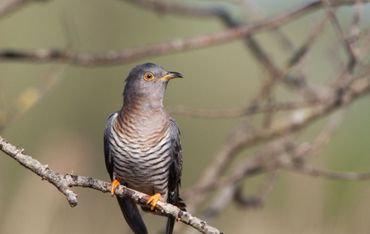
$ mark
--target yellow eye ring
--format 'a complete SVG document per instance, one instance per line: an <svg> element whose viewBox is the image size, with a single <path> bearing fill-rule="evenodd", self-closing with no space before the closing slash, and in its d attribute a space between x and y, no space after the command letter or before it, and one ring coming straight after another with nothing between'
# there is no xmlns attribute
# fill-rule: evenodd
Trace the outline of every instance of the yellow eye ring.
<svg viewBox="0 0 370 234"><path fill-rule="evenodd" d="M143 77L145 79L143 80L149 81L153 80L155 78L154 74L150 72L146 72Z"/></svg>

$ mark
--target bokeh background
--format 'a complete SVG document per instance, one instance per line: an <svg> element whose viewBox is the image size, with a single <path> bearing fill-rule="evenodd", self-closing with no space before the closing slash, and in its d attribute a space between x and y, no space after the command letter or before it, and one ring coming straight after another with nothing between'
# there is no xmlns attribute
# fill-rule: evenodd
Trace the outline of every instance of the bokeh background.
<svg viewBox="0 0 370 234"><path fill-rule="evenodd" d="M124 79L129 70L136 64L151 61L168 69L183 73L187 78L170 82L164 104L168 107L179 105L211 109L244 106L256 92L262 80L266 79L267 75L241 41L237 41L207 48L147 59L124 65L89 67L82 67L53 63L36 64L32 63L0 62L0 118L6 116L20 106L27 104L30 88L41 86L57 73L55 80L40 100L27 111L9 123L1 133L5 139L26 149L27 153L59 172L72 172L108 180L103 157L103 130L107 116L121 107ZM49 48L66 48L76 51L98 52L139 46L178 38L189 37L223 30L224 26L216 19L162 14L140 8L125 1L111 0L55 0L28 3L20 10L0 19L0 47L26 49ZM274 189L261 209L240 209L232 204L211 223L228 233L370 233L370 191L369 182L332 181L284 172L278 172L279 176ZM79 195L79 205L71 209L65 199L55 188L23 168L13 160L1 153L0 158L0 234L129 233L115 200L106 194L87 189L74 189ZM341 124L330 143L312 161L321 167L346 171L368 171L370 167L370 150L369 99L365 97L351 105ZM184 152L183 186L184 190L194 183L233 127L240 119L203 119L174 115L182 131L182 141ZM305 68L311 81L321 83L333 79L337 68L333 64L333 56L343 56L345 51L336 51L339 43L332 27L328 23L324 31L308 55ZM326 12L319 10L280 28L295 45L300 45L307 35L307 29ZM269 33L260 33L256 36L279 65L289 56ZM264 0L254 2L268 15L277 14L305 2ZM144 214L151 233L156 233L163 228L165 219ZM213 1L201 3L206 4L221 4L234 10L241 17L249 18L245 10L234 2ZM351 7L341 7L336 14L344 27L349 25L353 11ZM260 177L246 180L247 194L253 194ZM370 27L370 8L365 6L361 27ZM319 122L298 136L304 138L309 137L321 127ZM248 151L238 157L248 157Z"/></svg>

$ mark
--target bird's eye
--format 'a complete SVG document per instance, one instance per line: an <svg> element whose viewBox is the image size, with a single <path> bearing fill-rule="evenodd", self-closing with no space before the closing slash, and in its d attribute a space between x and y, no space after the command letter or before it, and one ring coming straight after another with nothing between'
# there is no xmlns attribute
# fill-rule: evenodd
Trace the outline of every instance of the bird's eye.
<svg viewBox="0 0 370 234"><path fill-rule="evenodd" d="M144 78L143 76L144 80L145 80L149 81L154 79L154 77L153 73L149 72L147 72L144 74Z"/></svg>

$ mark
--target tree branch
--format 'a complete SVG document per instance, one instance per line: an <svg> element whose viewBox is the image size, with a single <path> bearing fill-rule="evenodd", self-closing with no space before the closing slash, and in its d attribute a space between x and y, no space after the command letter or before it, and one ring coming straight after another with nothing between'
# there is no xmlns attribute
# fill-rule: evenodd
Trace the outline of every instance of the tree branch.
<svg viewBox="0 0 370 234"><path fill-rule="evenodd" d="M256 104L252 103L246 107L233 108L223 109L211 109L195 108L183 106L176 106L168 108L167 109L170 113L185 116L196 118L234 118L253 115L262 113L273 112L292 111L300 109L309 108L316 106L322 106L328 100L323 100L318 100L299 101L291 102L281 102L262 104Z"/></svg>
<svg viewBox="0 0 370 234"><path fill-rule="evenodd" d="M73 187L80 187L91 188L106 193L110 192L111 183L106 182L92 177L69 174L63 174L55 172L46 165L43 164L30 156L23 153L23 150L7 142L0 136L0 150L18 162L23 166L55 186L59 191L65 195L70 205L73 207L77 205L77 194L70 189ZM156 212L165 215L170 215L174 217L178 220L192 227L202 233L212 234L223 233L219 230L209 225L204 221L194 216L187 212L181 210L177 207L168 203L160 202L157 203L157 208ZM115 193L118 196L130 198L140 205L145 206L149 198L149 195L130 189L124 186L119 186Z"/></svg>
<svg viewBox="0 0 370 234"><path fill-rule="evenodd" d="M278 27L289 22L294 19L319 8L322 4L320 0L315 0L304 4L292 10L274 17L268 18L259 22L225 30L217 33L182 39L178 39L166 42L135 48L131 48L118 51L113 51L99 54L74 52L73 51L54 49L42 49L25 51L13 49L0 49L0 61L12 61L44 62L56 62L65 63L82 66L103 65L117 65L136 61L140 59L169 54L189 50L208 47L237 39L244 36L249 36L256 33L277 28ZM349 4L354 4L356 0L341 0L332 5L337 6ZM363 2L369 2L369 0Z"/></svg>

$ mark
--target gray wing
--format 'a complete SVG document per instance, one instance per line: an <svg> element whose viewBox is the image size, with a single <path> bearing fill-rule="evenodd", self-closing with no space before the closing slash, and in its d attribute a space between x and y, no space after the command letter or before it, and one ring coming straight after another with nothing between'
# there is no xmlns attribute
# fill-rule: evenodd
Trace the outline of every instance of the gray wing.
<svg viewBox="0 0 370 234"><path fill-rule="evenodd" d="M137 234L147 234L147 230L135 202L127 198L117 197L117 200L120 206L122 213L124 216L127 223L133 231ZM117 113L113 113L113 114L109 116L104 133L104 151L106 168L110 176L111 180L113 180L114 174L114 158L111 152L109 141L109 138L112 137L111 132L111 127L116 114Z"/></svg>
<svg viewBox="0 0 370 234"><path fill-rule="evenodd" d="M172 162L169 169L168 188L168 201L166 202L173 204L177 206L182 210L186 211L186 206L184 202L180 197L179 192L179 188L181 184L182 164L182 150L180 142L180 131L175 121L170 117L170 126L171 148L171 152ZM167 222L166 229L166 234L171 234L173 231L175 220L173 217L169 217Z"/></svg>
<svg viewBox="0 0 370 234"><path fill-rule="evenodd" d="M105 162L106 168L110 176L111 180L113 179L113 159L112 155L110 151L109 137L111 137L110 129L111 129L113 117L114 119L115 112L108 117L106 126L104 132L104 148Z"/></svg>
<svg viewBox="0 0 370 234"><path fill-rule="evenodd" d="M175 196L169 196L168 202L175 204L176 201L178 197L179 190L179 186L181 185L182 163L182 150L180 142L180 131L176 123L173 119L170 119L170 126L171 148L171 152L172 162L170 166L169 177L168 183L169 193L175 192Z"/></svg>

